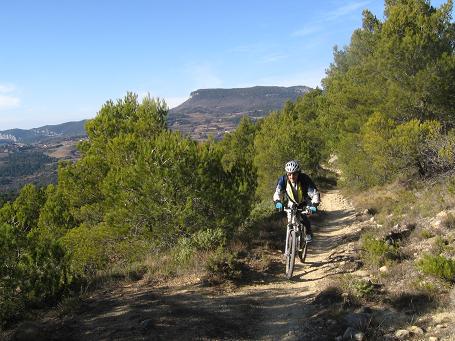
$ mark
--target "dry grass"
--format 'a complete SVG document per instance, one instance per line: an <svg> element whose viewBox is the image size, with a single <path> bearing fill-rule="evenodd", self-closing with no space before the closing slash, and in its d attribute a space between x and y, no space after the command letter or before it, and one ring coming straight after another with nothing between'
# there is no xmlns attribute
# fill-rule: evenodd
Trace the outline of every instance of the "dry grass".
<svg viewBox="0 0 455 341"><path fill-rule="evenodd" d="M205 265L209 257L209 253L206 251L199 251L192 255L191 259L184 263L179 263L172 253L162 254L157 254L149 255L145 260L143 264L147 270L144 279L151 282L159 282L166 281L172 278L183 278L196 276L198 277L202 277L206 274Z"/></svg>

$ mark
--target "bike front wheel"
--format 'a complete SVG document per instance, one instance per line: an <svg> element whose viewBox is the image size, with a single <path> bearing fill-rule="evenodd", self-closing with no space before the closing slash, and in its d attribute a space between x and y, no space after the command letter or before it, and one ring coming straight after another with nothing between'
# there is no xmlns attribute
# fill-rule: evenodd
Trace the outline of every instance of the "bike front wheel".
<svg viewBox="0 0 455 341"><path fill-rule="evenodd" d="M308 243L301 237L301 245L298 253L300 261L303 263L304 263L306 258L307 252Z"/></svg>
<svg viewBox="0 0 455 341"><path fill-rule="evenodd" d="M292 276L295 262L295 258L297 242L296 235L295 231L291 230L288 235L287 242L287 248L286 248L288 252L286 256L286 276L289 280Z"/></svg>

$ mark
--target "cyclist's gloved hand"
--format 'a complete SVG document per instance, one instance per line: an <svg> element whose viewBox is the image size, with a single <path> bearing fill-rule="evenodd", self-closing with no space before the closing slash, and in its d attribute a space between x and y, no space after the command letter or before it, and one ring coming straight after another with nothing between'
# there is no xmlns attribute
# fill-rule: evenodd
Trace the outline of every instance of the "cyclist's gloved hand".
<svg viewBox="0 0 455 341"><path fill-rule="evenodd" d="M279 211L283 210L283 205L280 201L276 201L278 202L275 202L275 205L276 209L281 210Z"/></svg>
<svg viewBox="0 0 455 341"><path fill-rule="evenodd" d="M316 213L317 211L317 207L313 205L311 205L310 207L309 205L309 209L312 213Z"/></svg>

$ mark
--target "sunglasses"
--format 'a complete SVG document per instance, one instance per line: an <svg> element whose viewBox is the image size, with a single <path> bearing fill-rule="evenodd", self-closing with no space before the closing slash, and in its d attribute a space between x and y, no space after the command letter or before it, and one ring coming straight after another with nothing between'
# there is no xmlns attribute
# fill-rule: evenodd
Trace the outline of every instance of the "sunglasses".
<svg viewBox="0 0 455 341"><path fill-rule="evenodd" d="M296 176L299 174L296 172L292 173L287 173L287 176Z"/></svg>

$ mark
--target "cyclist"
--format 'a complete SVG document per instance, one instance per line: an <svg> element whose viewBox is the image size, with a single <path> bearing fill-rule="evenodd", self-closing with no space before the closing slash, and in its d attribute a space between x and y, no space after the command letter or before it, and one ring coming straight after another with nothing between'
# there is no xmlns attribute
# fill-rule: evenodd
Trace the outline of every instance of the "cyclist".
<svg viewBox="0 0 455 341"><path fill-rule="evenodd" d="M275 192L273 196L273 200L277 209L282 211L283 207L283 202L289 207L296 205L300 207L309 206L312 212L316 212L320 201L320 195L316 186L310 177L301 171L299 163L295 160L291 160L285 164L286 175L279 177ZM306 229L305 241L310 242L312 241L313 235L310 221L306 215L302 213L301 220ZM290 222L291 217L288 211L288 222Z"/></svg>

